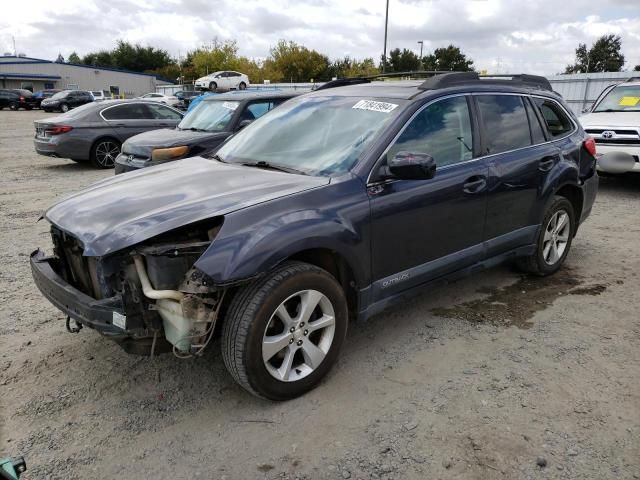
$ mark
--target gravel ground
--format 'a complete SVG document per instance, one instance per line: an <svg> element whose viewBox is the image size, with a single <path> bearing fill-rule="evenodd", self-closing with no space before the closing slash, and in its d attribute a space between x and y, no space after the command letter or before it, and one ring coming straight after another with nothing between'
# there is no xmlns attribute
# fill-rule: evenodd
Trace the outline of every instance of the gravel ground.
<svg viewBox="0 0 640 480"><path fill-rule="evenodd" d="M29 468L23 479L149 478L286 479L395 479L527 479L531 478L612 479L640 479L640 295L640 177L603 178L594 213L577 236L565 269L550 279L523 278L508 267L497 268L434 292L351 328L339 363L319 389L286 404L255 399L235 385L223 367L217 343L201 359L184 361L167 354L153 360L128 355L91 330L72 335L65 332L63 315L40 295L30 277L28 254L38 246L50 246L47 223L36 221L46 207L67 194L114 173L67 161L35 155L32 144L33 122L47 113L0 111L0 306L0 456L24 454Z"/></svg>

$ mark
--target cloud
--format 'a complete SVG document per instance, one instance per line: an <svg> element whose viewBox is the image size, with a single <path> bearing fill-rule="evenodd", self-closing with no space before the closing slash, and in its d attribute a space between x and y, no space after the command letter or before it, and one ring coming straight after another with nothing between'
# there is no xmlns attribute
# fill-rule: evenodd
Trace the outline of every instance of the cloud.
<svg viewBox="0 0 640 480"><path fill-rule="evenodd" d="M344 56L381 58L383 44L385 1L353 0L347 2L335 0L216 0L112 0L105 2L94 0L66 0L61 4L43 0L32 0L28 15L23 15L22 7L14 2L5 5L0 23L0 48L4 51L13 51L11 36L15 36L18 50L31 56L54 59L60 51L66 58L73 50L81 55L95 50L112 48L119 38L166 49L175 56L214 40L236 39L243 55L262 59L280 38L292 40L336 58ZM596 4L590 0L518 2L503 0L390 0L388 46L419 50L418 41L424 40L424 53L451 43L460 46L475 62L476 67L499 73L514 72L555 73L573 60L578 43L590 44L600 35L611 32L621 36L628 69L640 63L640 13L636 0L602 0Z"/></svg>

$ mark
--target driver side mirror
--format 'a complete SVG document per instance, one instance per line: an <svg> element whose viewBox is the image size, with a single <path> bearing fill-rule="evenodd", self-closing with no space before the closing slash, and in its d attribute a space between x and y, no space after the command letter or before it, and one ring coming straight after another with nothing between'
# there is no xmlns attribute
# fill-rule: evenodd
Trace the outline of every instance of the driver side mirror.
<svg viewBox="0 0 640 480"><path fill-rule="evenodd" d="M237 131L241 130L253 122L253 120L242 120L239 124L235 131Z"/></svg>
<svg viewBox="0 0 640 480"><path fill-rule="evenodd" d="M436 171L436 162L430 155L422 153L415 153L404 151L399 151L389 163L388 166L384 167L386 176L407 180L424 180L434 178Z"/></svg>

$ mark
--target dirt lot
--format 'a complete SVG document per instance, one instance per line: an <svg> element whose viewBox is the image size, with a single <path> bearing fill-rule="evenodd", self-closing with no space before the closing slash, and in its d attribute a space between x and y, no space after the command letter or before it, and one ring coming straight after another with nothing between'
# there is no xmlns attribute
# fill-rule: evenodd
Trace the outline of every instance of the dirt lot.
<svg viewBox="0 0 640 480"><path fill-rule="evenodd" d="M24 479L153 478L459 479L516 478L628 479L640 477L640 178L604 178L593 215L578 234L565 269L550 279L523 278L508 267L498 268L434 292L362 324L352 324L341 359L326 381L315 391L288 403L272 403L255 399L235 385L224 369L217 344L201 359L184 361L167 354L153 360L127 355L115 345L86 329L74 336L65 332L63 315L42 298L32 282L27 256L36 246L49 245L47 222L35 222L44 209L66 194L113 174L69 161L36 156L32 147L33 121L46 113L1 111L0 116L0 407L0 456L23 454L30 468Z"/></svg>

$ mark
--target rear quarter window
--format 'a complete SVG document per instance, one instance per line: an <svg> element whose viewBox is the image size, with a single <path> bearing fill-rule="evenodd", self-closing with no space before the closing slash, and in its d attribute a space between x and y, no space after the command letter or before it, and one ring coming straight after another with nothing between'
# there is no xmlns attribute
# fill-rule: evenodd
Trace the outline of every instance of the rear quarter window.
<svg viewBox="0 0 640 480"><path fill-rule="evenodd" d="M543 119L547 130L552 137L561 137L571 132L574 128L571 121L561 107L555 102L551 100L538 97L533 97L532 99L534 104L538 108Z"/></svg>

